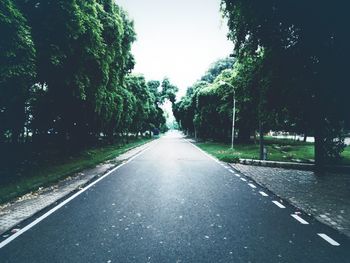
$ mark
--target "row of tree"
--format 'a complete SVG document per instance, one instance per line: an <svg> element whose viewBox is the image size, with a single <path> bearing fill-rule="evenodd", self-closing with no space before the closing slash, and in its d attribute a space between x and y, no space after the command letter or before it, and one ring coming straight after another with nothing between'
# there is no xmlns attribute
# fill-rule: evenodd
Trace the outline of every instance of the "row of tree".
<svg viewBox="0 0 350 263"><path fill-rule="evenodd" d="M230 135L230 129L232 121L232 95L233 91L230 86L223 84L223 81L230 83L232 68L236 59L230 58L224 58L226 59L221 59L211 65L207 72L203 75L201 79L188 88L185 96L179 101L173 104L173 109L174 115L180 126L186 133L205 139L226 140Z"/></svg>
<svg viewBox="0 0 350 263"><path fill-rule="evenodd" d="M165 119L160 106L165 99L174 100L174 95L177 90L168 80L147 82L143 76L129 74L134 66L134 59L131 53L131 45L136 39L133 24L124 10L117 5L114 0L39 0L35 1L25 0L1 0L0 5L0 76L0 142L22 143L28 141L47 143L52 142L67 144L84 145L102 136L112 140L116 135L141 132L165 125Z"/></svg>
<svg viewBox="0 0 350 263"><path fill-rule="evenodd" d="M347 78L347 63L349 59L348 45L350 36L347 26L350 22L346 12L346 3L332 4L315 1L302 2L270 0L266 1L248 0L223 0L221 5L224 16L228 19L229 37L234 43L236 62L232 70L222 72L214 81L199 82L189 89L186 96L174 107L175 115L184 129L192 132L196 130L199 136L223 139L229 136L232 117L233 86L237 101L237 114L238 140L246 142L257 129L262 135L264 131L273 130L303 133L315 137L315 161L319 168L326 163L339 158L341 152L344 148L344 128L348 128L350 117L347 106L350 90Z"/></svg>

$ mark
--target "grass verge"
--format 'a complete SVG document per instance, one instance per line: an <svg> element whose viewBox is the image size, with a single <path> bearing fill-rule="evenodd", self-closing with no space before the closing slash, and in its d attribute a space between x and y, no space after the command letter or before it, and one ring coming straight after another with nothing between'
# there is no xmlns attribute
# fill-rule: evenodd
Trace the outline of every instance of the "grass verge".
<svg viewBox="0 0 350 263"><path fill-rule="evenodd" d="M152 140L152 139L143 138L136 140L124 145L113 145L89 149L82 152L74 156L72 156L64 160L59 160L52 164L45 163L41 166L39 165L20 178L13 182L2 185L0 185L0 204L8 201L22 195L38 189L40 187L45 187L55 183L73 174L89 168L93 168L98 164L116 157L138 146L140 146Z"/></svg>
<svg viewBox="0 0 350 263"><path fill-rule="evenodd" d="M268 160L272 161L297 162L304 162L309 163L313 161L314 157L314 147L313 143L303 142L286 139L278 139L267 137L265 142L268 152ZM259 159L259 144L236 144L232 150L229 144L210 142L202 142L197 144L200 148L222 161L229 162L236 162L240 159ZM346 165L350 165L350 145L344 150L340 164Z"/></svg>

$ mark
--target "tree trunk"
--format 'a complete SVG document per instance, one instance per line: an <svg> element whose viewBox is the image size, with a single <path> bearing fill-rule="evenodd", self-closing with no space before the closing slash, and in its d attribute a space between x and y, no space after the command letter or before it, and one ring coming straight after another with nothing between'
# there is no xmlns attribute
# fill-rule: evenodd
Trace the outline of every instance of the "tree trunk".
<svg viewBox="0 0 350 263"><path fill-rule="evenodd" d="M304 133L303 142L305 142L307 141L307 133L306 132Z"/></svg>
<svg viewBox="0 0 350 263"><path fill-rule="evenodd" d="M250 139L251 131L250 127L247 125L240 125L238 129L238 133L237 140L239 143L249 143Z"/></svg>
<svg viewBox="0 0 350 263"><path fill-rule="evenodd" d="M324 139L323 128L321 123L320 120L317 126L316 125L315 134L314 154L315 156L315 171L319 173L324 171L323 167L324 169L325 160L325 156Z"/></svg>
<svg viewBox="0 0 350 263"><path fill-rule="evenodd" d="M260 160L263 160L264 158L264 143L263 126L262 121L259 121L259 146Z"/></svg>

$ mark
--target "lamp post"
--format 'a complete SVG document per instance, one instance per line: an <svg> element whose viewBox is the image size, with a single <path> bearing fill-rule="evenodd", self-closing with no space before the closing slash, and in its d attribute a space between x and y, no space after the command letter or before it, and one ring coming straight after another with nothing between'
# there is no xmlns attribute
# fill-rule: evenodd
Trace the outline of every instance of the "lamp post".
<svg viewBox="0 0 350 263"><path fill-rule="evenodd" d="M232 87L233 93L233 101L232 118L232 124L231 141L231 148L233 149L234 142L235 126L235 115L236 109L235 111L236 106L236 102L235 87L231 84L221 80L220 82L219 80L219 84L223 85L227 85L231 87Z"/></svg>

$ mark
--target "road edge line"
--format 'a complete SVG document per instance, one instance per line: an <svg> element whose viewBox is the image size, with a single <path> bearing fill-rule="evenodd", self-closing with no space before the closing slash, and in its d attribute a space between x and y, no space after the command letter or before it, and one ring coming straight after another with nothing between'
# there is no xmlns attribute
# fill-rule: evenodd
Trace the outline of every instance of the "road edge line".
<svg viewBox="0 0 350 263"><path fill-rule="evenodd" d="M55 212L56 211L68 203L87 190L108 176L123 166L127 164L148 150L157 142L158 144L158 140L154 141L153 142L153 143L130 158L112 169L99 178L89 184L71 196L52 208L48 211L21 229L17 232L12 235L1 242L0 243L0 249L2 248L27 231Z"/></svg>

